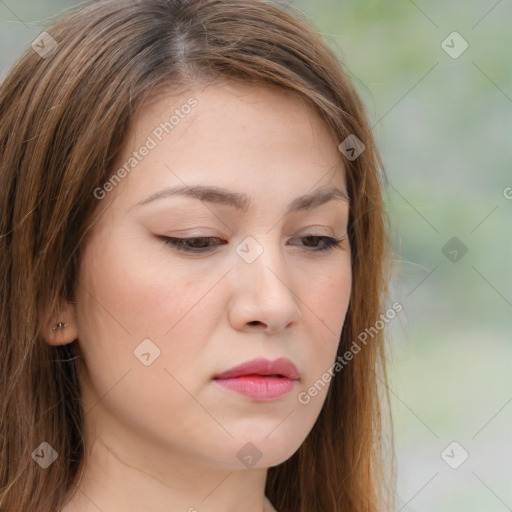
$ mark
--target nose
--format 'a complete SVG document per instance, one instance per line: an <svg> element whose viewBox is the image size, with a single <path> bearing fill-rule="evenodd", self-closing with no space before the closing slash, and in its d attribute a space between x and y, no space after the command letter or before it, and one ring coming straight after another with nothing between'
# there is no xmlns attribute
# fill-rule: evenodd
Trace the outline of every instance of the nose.
<svg viewBox="0 0 512 512"><path fill-rule="evenodd" d="M291 274L281 247L277 247L276 241L264 243L259 241L261 253L252 261L241 256L236 256L234 270L230 272L233 294L229 303L228 314L231 325L238 330L250 330L261 329L270 334L296 325L302 316L300 307L301 301L293 285L293 278Z"/></svg>

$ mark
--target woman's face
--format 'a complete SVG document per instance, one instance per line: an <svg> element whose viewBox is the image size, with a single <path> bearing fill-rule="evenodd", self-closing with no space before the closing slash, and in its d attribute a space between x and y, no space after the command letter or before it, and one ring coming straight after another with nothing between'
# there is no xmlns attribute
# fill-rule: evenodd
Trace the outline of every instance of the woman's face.
<svg viewBox="0 0 512 512"><path fill-rule="evenodd" d="M85 368L82 379L87 434L124 454L125 462L159 467L179 460L226 468L269 467L288 459L300 446L316 422L329 386L320 378L333 365L350 297L351 263L347 226L349 211L344 167L337 146L319 115L297 97L284 91L246 85L217 83L199 90L167 96L140 110L115 168L117 180L97 191L99 220L92 227L84 243L74 311ZM245 362L261 358L271 361L286 359L296 367L264 364L248 367L222 379L216 377ZM316 382L320 391L307 402L298 399ZM187 239L177 246L166 243L165 237ZM344 239L337 248L327 249L331 238ZM327 197L326 192L337 189L340 193ZM171 195L169 189L182 190Z"/></svg>

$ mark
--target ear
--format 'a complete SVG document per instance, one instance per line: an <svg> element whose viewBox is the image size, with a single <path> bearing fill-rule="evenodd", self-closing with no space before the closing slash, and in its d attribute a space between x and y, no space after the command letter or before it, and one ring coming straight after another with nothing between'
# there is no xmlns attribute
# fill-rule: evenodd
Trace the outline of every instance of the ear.
<svg viewBox="0 0 512 512"><path fill-rule="evenodd" d="M64 345L72 342L78 338L78 332L76 320L75 305L72 303L64 302L60 308L58 313L48 314L42 328L41 333L48 344L53 345Z"/></svg>

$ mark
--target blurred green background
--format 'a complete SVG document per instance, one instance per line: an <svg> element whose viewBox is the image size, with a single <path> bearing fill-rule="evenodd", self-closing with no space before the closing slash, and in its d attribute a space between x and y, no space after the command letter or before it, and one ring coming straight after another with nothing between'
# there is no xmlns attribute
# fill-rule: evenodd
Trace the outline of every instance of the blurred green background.
<svg viewBox="0 0 512 512"><path fill-rule="evenodd" d="M398 468L397 512L512 512L512 46L512 0L475 1L295 0L292 5L304 12L341 58L365 102L389 181L385 201L392 226L394 270L391 299L403 304L405 310L389 325L389 373ZM46 26L43 21L78 2L59 0L0 0L0 75L3 79L11 64Z"/></svg>

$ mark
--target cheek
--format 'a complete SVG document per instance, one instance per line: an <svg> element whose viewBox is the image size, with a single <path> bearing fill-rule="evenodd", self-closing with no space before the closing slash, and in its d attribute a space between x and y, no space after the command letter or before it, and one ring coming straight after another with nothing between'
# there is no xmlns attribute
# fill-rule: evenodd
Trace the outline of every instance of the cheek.
<svg viewBox="0 0 512 512"><path fill-rule="evenodd" d="M351 295L352 279L350 258L339 259L335 265L327 268L321 266L318 271L303 273L301 285L302 294L300 298L302 303L301 309L311 317L311 322L316 321L319 329L315 331L321 340L325 340L327 351L334 343L338 343Z"/></svg>
<svg viewBox="0 0 512 512"><path fill-rule="evenodd" d="M77 309L80 346L88 367L101 386L106 388L131 368L137 371L157 368L162 373L165 368L180 377L188 369L197 367L197 356L204 347L215 328L215 323L223 312L217 296L218 290L215 285L224 272L221 268L200 276L192 265L183 263L171 264L163 249L156 251L149 241L148 248L137 245L131 247L123 237L106 239L98 237L87 248L83 256ZM153 362L147 367L137 358L149 351L150 355L145 357Z"/></svg>
<svg viewBox="0 0 512 512"><path fill-rule="evenodd" d="M198 284L191 285L190 272L179 266L166 266L162 264L163 256L159 255L159 262L152 261L148 254L138 247L132 248L113 239L104 249L99 248L99 243L91 244L85 253L82 262L82 271L80 276L81 292L79 303L82 319L82 330L104 331L110 336L129 338L133 344L146 337L161 339L186 316L193 303L197 301L202 287Z"/></svg>
<svg viewBox="0 0 512 512"><path fill-rule="evenodd" d="M346 260L336 267L336 271L325 271L313 277L308 277L308 291L304 298L303 311L307 312L308 318L307 322L310 342L308 347L307 372L303 384L306 389L315 384L334 364L343 327L351 296L352 279L350 261ZM309 408L310 412L316 414L320 409L330 384L330 379L328 383L318 383L314 401Z"/></svg>
<svg viewBox="0 0 512 512"><path fill-rule="evenodd" d="M316 307L320 315L318 315L329 328L336 333L340 332L348 306L350 300L352 279L351 278L351 269L345 265L343 269L336 273L326 274L318 286L318 292L315 297L316 301Z"/></svg>
<svg viewBox="0 0 512 512"><path fill-rule="evenodd" d="M178 412L195 405L179 383L184 383L186 390L198 384L193 380L191 370L197 366L197 357L212 330L213 315L204 314L214 302L211 296L202 301L219 277L215 275L195 281L184 266L166 266L161 255L158 265L136 249L130 251L112 239L102 245L98 240L89 245L83 256L77 298L77 318L80 347L87 371L84 389L85 403L90 407L101 399L102 403L130 423L140 422L139 428L145 428L149 424L156 424L164 418L168 425ZM147 352L150 364L146 365L142 362ZM198 419L191 413L190 422ZM187 419L183 424L191 429Z"/></svg>

